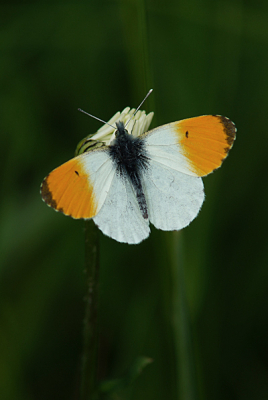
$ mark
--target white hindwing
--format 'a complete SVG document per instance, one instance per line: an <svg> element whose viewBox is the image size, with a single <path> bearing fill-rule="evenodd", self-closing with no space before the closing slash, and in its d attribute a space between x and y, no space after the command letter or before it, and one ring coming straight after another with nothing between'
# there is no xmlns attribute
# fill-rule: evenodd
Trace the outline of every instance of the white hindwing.
<svg viewBox="0 0 268 400"><path fill-rule="evenodd" d="M128 178L115 173L108 193L105 201L102 207L98 213L93 219L94 221L102 231L106 235L120 242L132 244L136 244L147 238L150 232L149 221L143 218L132 186Z"/></svg>

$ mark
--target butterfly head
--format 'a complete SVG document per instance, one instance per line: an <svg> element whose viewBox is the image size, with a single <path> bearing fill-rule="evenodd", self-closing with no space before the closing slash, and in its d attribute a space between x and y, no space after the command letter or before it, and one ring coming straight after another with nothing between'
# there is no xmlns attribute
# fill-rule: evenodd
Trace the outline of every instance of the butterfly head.
<svg viewBox="0 0 268 400"><path fill-rule="evenodd" d="M125 135L129 133L128 132L125 128L125 126L124 122L120 121L118 121L117 123L116 121L116 126L117 130L115 131L115 135L117 138L125 136Z"/></svg>

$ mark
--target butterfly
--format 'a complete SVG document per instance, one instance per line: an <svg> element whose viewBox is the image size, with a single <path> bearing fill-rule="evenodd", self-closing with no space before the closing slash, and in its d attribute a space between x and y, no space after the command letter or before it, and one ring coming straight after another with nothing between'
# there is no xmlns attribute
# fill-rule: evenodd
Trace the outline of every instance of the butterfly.
<svg viewBox="0 0 268 400"><path fill-rule="evenodd" d="M104 234L120 242L131 244L138 244L150 235L150 222L157 228L166 231L180 230L188 225L197 215L204 200L204 190L202 178L220 167L232 146L236 135L236 129L234 123L226 117L217 115L204 115L167 124L135 136L128 130L122 119L115 122L114 138L109 145L103 145L91 148L52 171L44 180L41 186L41 194L44 201L55 210L77 219L92 219Z"/></svg>

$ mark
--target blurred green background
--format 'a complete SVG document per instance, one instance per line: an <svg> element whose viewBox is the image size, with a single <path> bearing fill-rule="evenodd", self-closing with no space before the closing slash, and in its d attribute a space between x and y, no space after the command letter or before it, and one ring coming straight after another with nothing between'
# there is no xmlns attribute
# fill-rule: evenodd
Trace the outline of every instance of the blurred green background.
<svg viewBox="0 0 268 400"><path fill-rule="evenodd" d="M39 189L42 180L51 170L72 157L78 141L98 129L100 124L77 111L78 106L106 120L127 106L136 107L151 87L155 90L142 109L155 112L152 127L180 119L206 114L225 114L237 124L238 134L233 150L221 169L204 179L206 200L198 217L189 227L177 235L153 230L148 240L137 246L120 244L100 234L101 272L100 301L101 344L100 349L100 378L120 377L140 354L155 360L145 369L132 388L118 398L135 400L242 399L268 399L268 227L267 126L268 91L268 2L251 0L111 1L11 1L0 4L0 133L1 137L0 312L0 399L8 400L78 399L85 287L84 278L84 224L54 212L41 201ZM190 324L189 340L192 345L193 361L198 395L182 394L184 359L176 357L180 339L174 332L173 273L176 262L181 272L180 286L186 297L185 311Z"/></svg>

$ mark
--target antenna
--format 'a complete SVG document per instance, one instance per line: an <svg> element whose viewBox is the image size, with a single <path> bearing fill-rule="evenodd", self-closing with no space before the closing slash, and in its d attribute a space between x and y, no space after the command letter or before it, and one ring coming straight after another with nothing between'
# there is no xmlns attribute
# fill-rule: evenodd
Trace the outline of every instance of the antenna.
<svg viewBox="0 0 268 400"><path fill-rule="evenodd" d="M142 105L151 93L154 90L152 89L151 88L145 97L136 110L129 120L127 122L125 125L125 129L126 128L128 124L131 120L136 114L139 110Z"/></svg>
<svg viewBox="0 0 268 400"><path fill-rule="evenodd" d="M79 108L78 107L78 111L79 111L101 122L108 125L114 129L118 129L117 128L105 121L91 114L90 114ZM150 89L149 91L134 113L130 118L126 124L125 123L125 128L131 120L136 114L142 105L151 93L153 90L154 89Z"/></svg>
<svg viewBox="0 0 268 400"><path fill-rule="evenodd" d="M108 125L114 129L116 129L114 126L103 120L95 116L90 114L79 108L78 107L78 111L79 111L99 121L103 123Z"/></svg>

